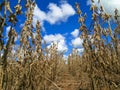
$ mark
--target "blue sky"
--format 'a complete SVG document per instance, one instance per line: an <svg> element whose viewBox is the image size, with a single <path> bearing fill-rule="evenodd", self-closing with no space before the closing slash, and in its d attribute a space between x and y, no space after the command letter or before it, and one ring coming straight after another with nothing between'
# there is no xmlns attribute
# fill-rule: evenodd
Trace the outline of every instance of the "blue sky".
<svg viewBox="0 0 120 90"><path fill-rule="evenodd" d="M44 39L47 43L48 47L50 46L52 42L57 43L58 43L58 51L62 52L64 50L66 55L70 53L72 49L72 48L76 48L81 52L83 51L82 42L83 42L82 39L79 38L80 34L79 29L78 17L75 10L75 4L76 2L80 3L80 7L83 13L87 12L87 19L86 23L89 28L91 21L91 13L89 7L90 9L90 4L91 4L90 0L36 0L36 4L34 12L33 24L35 27L36 21L37 20L39 20L41 23L42 27L41 34L42 32L43 41ZM111 0L108 4L108 1L106 0L101 0L101 4L105 7L106 12L113 14L114 10L114 8L118 8L120 7L120 3L117 2L120 0ZM23 6L23 15L17 17L19 21L15 27L18 33L19 35L24 24L25 19L25 9ZM11 8L14 10L13 6L16 4L17 4L17 0L10 0ZM8 32L10 28L10 26L7 26L6 28L6 32ZM23 5L25 4L24 0L20 0L22 1L21 4ZM97 0L95 0L95 3L98 7Z"/></svg>
<svg viewBox="0 0 120 90"><path fill-rule="evenodd" d="M47 1L42 0L40 1L38 0L36 1L37 5L37 9L41 10L39 12L41 12L49 16L41 15L41 18L38 14L38 18L41 19L42 17L44 18L48 18L40 21L43 25L42 31L43 39L44 40L49 44L53 41L58 42L58 51L67 51L65 52L70 53L72 48L75 47L80 49L78 50L83 50L82 45L82 40L80 40L79 36L79 32L78 27L79 29L78 17L75 11L75 2L77 2L81 3L81 7L83 12L88 12L89 15L89 6L87 6L87 1L85 0L45 0ZM37 11L35 7L36 12L34 13L37 13ZM58 13L61 11L63 13Z"/></svg>
<svg viewBox="0 0 120 90"><path fill-rule="evenodd" d="M85 12L87 12L89 15L89 7L86 0L45 0L36 0L36 4L34 12L33 25L35 26L37 20L39 20L42 26L41 30L43 41L44 39L47 43L47 44L49 48L52 42L57 43L58 43L58 51L63 52L63 51L67 54L69 54L71 51L73 47L77 48L81 51L83 50L82 45L82 41L79 37L79 32L78 27L79 29L78 17L75 10L75 4L76 2L80 3L82 11ZM25 4L24 0L20 0L23 2L21 2L23 13L22 15L18 16L17 15L18 21L18 22L15 27L16 30L19 35L21 31L24 24L25 18L26 20L25 14L25 10L26 12L24 5ZM13 6L17 4L17 0L10 0L11 9L14 11L14 7ZM7 26L6 29L6 34L5 32L6 36L10 29L10 26ZM19 40L16 39L17 44ZM18 39L20 38L18 35Z"/></svg>

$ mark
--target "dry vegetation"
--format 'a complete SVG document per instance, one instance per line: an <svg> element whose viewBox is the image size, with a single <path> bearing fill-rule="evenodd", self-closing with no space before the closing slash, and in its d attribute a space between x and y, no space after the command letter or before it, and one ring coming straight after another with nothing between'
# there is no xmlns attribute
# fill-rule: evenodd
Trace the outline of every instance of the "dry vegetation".
<svg viewBox="0 0 120 90"><path fill-rule="evenodd" d="M3 12L0 16L0 55L1 53L0 60L0 90L120 90L120 34L120 26L118 18L119 17L117 9L115 11L115 16L114 14L116 28L111 29L110 18L114 18L105 12L102 6L100 8L100 13L97 13L98 7L93 4L90 8L92 12L92 24L90 28L87 27L85 23L86 21L86 14L83 14L78 3L76 3L76 10L79 17L80 29L81 34L80 38L83 38L83 43L84 51L82 56L79 55L77 50L74 49L71 55L69 55L68 59L66 64L63 58L63 53L57 53L57 45L53 44L48 50L44 42L44 48L42 48L42 37L40 33L40 22L38 21L35 28L34 28L32 24L33 18L33 11L35 6L35 2L28 0L26 2L25 8L27 9L26 18L24 25L21 31L20 38L20 44L18 49L16 49L15 54L11 53L15 45L14 41L16 36L17 38L17 33L14 27L18 21L17 18L18 15L22 14L22 7L20 3L21 0L18 0L18 4L15 7L15 12L11 11L10 2L6 0L0 4L0 12ZM8 35L8 39L5 45L3 41L5 37L3 35L4 30L7 24L11 25ZM36 31L36 36L34 37L33 33L33 29ZM102 27L105 25L109 27L106 28ZM108 43L108 38L110 40Z"/></svg>

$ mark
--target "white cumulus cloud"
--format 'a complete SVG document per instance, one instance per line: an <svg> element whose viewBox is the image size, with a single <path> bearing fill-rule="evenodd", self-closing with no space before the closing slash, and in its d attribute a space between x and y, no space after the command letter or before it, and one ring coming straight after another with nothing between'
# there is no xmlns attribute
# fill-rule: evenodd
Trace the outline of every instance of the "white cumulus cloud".
<svg viewBox="0 0 120 90"><path fill-rule="evenodd" d="M60 22L65 21L71 16L75 14L75 11L70 4L66 3L63 3L59 6L58 6L55 4L54 3L50 3L48 6L49 10L47 14L47 20L45 21L47 21L51 24L55 24L56 22Z"/></svg>
<svg viewBox="0 0 120 90"><path fill-rule="evenodd" d="M74 37L78 37L79 33L79 29L75 29L72 33L71 31L71 35Z"/></svg>
<svg viewBox="0 0 120 90"><path fill-rule="evenodd" d="M56 44L59 52L67 51L68 49L67 45L66 44L65 37L60 34L56 34L56 35L51 34L49 35L45 35L43 38L44 42L45 40L48 45L49 43L48 48L54 43Z"/></svg>
<svg viewBox="0 0 120 90"><path fill-rule="evenodd" d="M46 35L42 38L47 42L45 43L50 43L56 41L54 42L59 42L61 40L65 40L65 37L60 34L55 34L57 35L49 34L51 35Z"/></svg>
<svg viewBox="0 0 120 90"><path fill-rule="evenodd" d="M71 42L74 47L82 47L83 40L81 39L79 38L81 37L76 37L78 38L73 39Z"/></svg>
<svg viewBox="0 0 120 90"><path fill-rule="evenodd" d="M54 3L50 3L48 6L48 12L43 11L36 5L34 10L34 14L33 23L35 25L37 20L39 20L42 24L43 26L44 22L45 21L46 21L51 24L55 24L59 22L62 22L67 21L67 20L69 17L74 15L75 13L75 11L71 5L66 2L62 3L60 3L62 4L58 6L58 5Z"/></svg>
<svg viewBox="0 0 120 90"><path fill-rule="evenodd" d="M79 29L75 29L72 33L71 31L71 35L75 38L71 40L71 43L73 47L74 48L79 52L77 53L81 54L84 50L84 49L82 45L83 43L83 38L82 40L79 36Z"/></svg>
<svg viewBox="0 0 120 90"><path fill-rule="evenodd" d="M58 51L61 52L65 51L65 53L68 49L67 46L65 42L65 40L60 40L58 43Z"/></svg>

